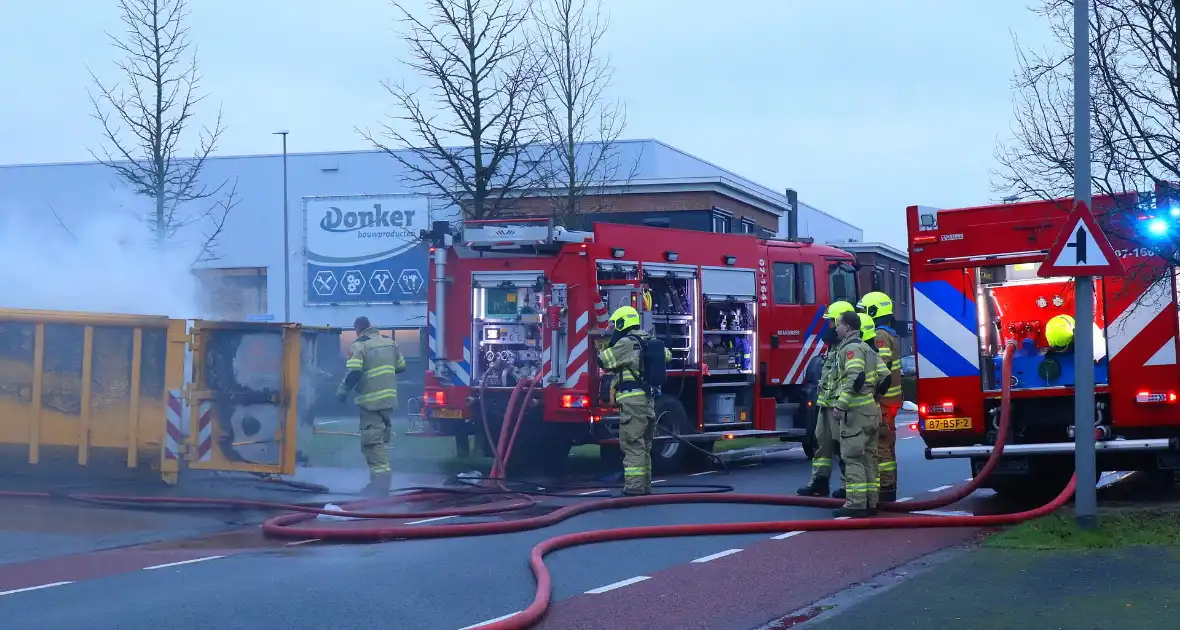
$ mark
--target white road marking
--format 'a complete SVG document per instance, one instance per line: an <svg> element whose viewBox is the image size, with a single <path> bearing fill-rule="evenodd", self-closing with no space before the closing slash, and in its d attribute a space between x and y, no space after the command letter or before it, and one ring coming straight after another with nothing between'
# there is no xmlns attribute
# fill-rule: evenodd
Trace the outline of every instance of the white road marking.
<svg viewBox="0 0 1180 630"><path fill-rule="evenodd" d="M457 517L455 515L448 515L442 516L429 518L408 522L407 521L406 525L414 525L437 521L449 519Z"/></svg>
<svg viewBox="0 0 1180 630"><path fill-rule="evenodd" d="M648 576L637 576L632 578L587 591L584 594L600 594L650 579L652 579Z"/></svg>
<svg viewBox="0 0 1180 630"><path fill-rule="evenodd" d="M64 581L60 582L50 583L34 586L0 592L0 596L4 596L55 587L74 583L70 581Z"/></svg>
<svg viewBox="0 0 1180 630"><path fill-rule="evenodd" d="M460 630L470 630L508 619L520 613L520 610L503 616L481 622L458 629Z"/></svg>
<svg viewBox="0 0 1180 630"><path fill-rule="evenodd" d="M849 516L841 516L839 517L835 517L834 521L835 520L846 520L852 518Z"/></svg>
<svg viewBox="0 0 1180 630"><path fill-rule="evenodd" d="M796 536L804 533L804 531L791 531L778 535L774 536L770 539L775 540L781 540Z"/></svg>
<svg viewBox="0 0 1180 630"><path fill-rule="evenodd" d="M695 473L690 474L689 476L701 476L705 475L714 474L718 471L711 470Z"/></svg>
<svg viewBox="0 0 1180 630"><path fill-rule="evenodd" d="M913 497L902 497L904 498L900 498L895 502L905 502L913 500Z"/></svg>
<svg viewBox="0 0 1180 630"><path fill-rule="evenodd" d="M917 511L912 514L917 514L937 516L943 517L950 516L974 516L974 513L970 512L962 511L925 510L927 511Z"/></svg>
<svg viewBox="0 0 1180 630"><path fill-rule="evenodd" d="M301 545L314 542L317 542L321 539L309 539L305 540L302 540L290 542L285 544L285 546L294 546Z"/></svg>
<svg viewBox="0 0 1180 630"><path fill-rule="evenodd" d="M578 496L584 496L598 494L602 493L609 492L609 489L598 489L600 490L595 490L583 492L578 493Z"/></svg>
<svg viewBox="0 0 1180 630"><path fill-rule="evenodd" d="M666 482L666 479L657 479L659 480L654 480L650 483L654 484L652 485Z"/></svg>
<svg viewBox="0 0 1180 630"><path fill-rule="evenodd" d="M918 436L909 436L901 438L904 440L914 439Z"/></svg>
<svg viewBox="0 0 1180 630"><path fill-rule="evenodd" d="M691 563L705 563L720 558L735 554L742 551L742 549L730 549L692 560Z"/></svg>
<svg viewBox="0 0 1180 630"><path fill-rule="evenodd" d="M152 570L196 563L223 558L226 556L217 555L219 556L211 556L175 562L145 567L142 570Z"/></svg>
<svg viewBox="0 0 1180 630"><path fill-rule="evenodd" d="M939 492L952 488L952 486L948 485L943 485L927 490L930 492Z"/></svg>

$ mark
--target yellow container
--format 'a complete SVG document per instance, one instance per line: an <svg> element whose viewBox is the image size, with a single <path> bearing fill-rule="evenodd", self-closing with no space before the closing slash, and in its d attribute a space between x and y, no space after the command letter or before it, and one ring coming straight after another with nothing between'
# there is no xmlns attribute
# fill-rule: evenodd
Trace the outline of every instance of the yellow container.
<svg viewBox="0 0 1180 630"><path fill-rule="evenodd" d="M301 360L301 328L292 324L194 321L190 331L186 321L164 317L49 311L0 309L0 445L5 463L12 463L14 452L24 451L26 463L39 468L52 464L87 467L116 461L121 467L157 469L165 483L175 483L183 467L293 474ZM274 421L263 439L272 455L262 462L237 456L232 422L255 421L255 415ZM186 362L192 365L192 375L185 375Z"/></svg>

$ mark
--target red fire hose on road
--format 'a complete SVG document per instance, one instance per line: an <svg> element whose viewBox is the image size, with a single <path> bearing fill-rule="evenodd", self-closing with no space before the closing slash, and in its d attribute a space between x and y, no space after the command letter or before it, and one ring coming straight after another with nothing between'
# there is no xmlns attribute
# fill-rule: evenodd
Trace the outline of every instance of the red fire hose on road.
<svg viewBox="0 0 1180 630"><path fill-rule="evenodd" d="M507 521L454 525L346 527L298 525L321 514L373 519L427 518L437 516L470 516L526 508L538 502L527 496L508 504L449 509L411 514L340 511L246 500L74 494L69 497L81 500L135 504L145 503L214 505L266 509L281 509L290 513L267 520L262 527L266 535L274 537L348 541L439 538L507 533L539 529L588 512L639 506L694 503L733 503L833 508L844 504L841 499L757 494L699 494L693 493L605 499L564 507L546 515ZM846 520L809 520L632 527L573 533L548 539L533 547L529 563L538 584L534 601L523 611L507 619L482 626L488 630L520 630L537 624L550 604L552 582L543 558L553 551L593 543L643 538L846 530L945 527L986 527L1014 524L1047 515L1070 501L1076 482L1075 477L1055 500L1033 510L1001 515L975 516L893 516ZM981 472L960 488L924 501L881 503L880 508L887 511L908 512L941 508L959 501L978 489L998 464L1009 432L1011 360L1016 345L1009 341L1004 350L1000 423L994 448ZM497 442L493 477L504 472L529 399L528 393L520 399L519 412L510 405ZM407 495L349 505L354 508L407 501L424 495ZM0 496L46 497L50 493L0 493ZM521 381L510 402L517 400L517 391L534 386L532 381Z"/></svg>

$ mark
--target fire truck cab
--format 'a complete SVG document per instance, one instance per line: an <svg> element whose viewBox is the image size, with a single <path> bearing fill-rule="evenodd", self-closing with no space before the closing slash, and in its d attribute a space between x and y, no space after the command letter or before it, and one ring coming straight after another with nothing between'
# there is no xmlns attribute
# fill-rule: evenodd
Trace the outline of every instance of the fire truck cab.
<svg viewBox="0 0 1180 630"><path fill-rule="evenodd" d="M457 231L441 221L434 227L427 329L431 366L427 374L425 404L417 435L473 435L487 453L484 424L497 436L514 385L522 378L540 379L531 396L513 456L546 466L564 459L575 444L601 444L604 459L621 457L617 444L618 414L609 397L610 376L598 367L596 347L610 338L608 315L623 304L640 311L644 329L663 340L672 355L666 383L656 401L658 425L652 465L665 469L680 467L700 452L685 445L686 440L708 451L718 439L755 436L802 440L808 431L805 379L808 363L821 352L822 313L830 299L855 299L854 257L838 249L799 241L762 240L754 236L599 223L588 232L567 231L546 218L465 221Z"/></svg>
<svg viewBox="0 0 1180 630"><path fill-rule="evenodd" d="M1095 278L1094 321L1073 323L1074 305L1073 278L1039 277L1038 270L1073 207L1070 199L945 210L914 206L907 209L917 361L917 392L920 429L930 459L967 458L977 474L996 442L1001 396L1001 362L1006 343L1015 342L1011 376L1011 430L1001 463L985 484L1001 493L1054 492L1061 489L1073 473L1074 399L1074 348L1046 335L1051 321L1059 317L1071 326L1091 326L1094 333L1095 425L1084 429L1095 431L1099 471L1178 470L1180 462L1176 448L1180 430L1180 371L1176 359L1178 323L1176 269L1144 244L1147 229L1154 230L1159 212L1151 198L1133 195L1093 198L1094 214L1130 273L1125 277ZM1180 216L1179 210L1169 213L1169 222Z"/></svg>

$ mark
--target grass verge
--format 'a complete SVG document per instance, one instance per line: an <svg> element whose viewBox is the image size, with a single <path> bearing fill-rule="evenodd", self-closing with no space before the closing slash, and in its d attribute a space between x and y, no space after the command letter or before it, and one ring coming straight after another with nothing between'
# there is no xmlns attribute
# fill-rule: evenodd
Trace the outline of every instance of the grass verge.
<svg viewBox="0 0 1180 630"><path fill-rule="evenodd" d="M988 547L1006 549L1033 550L1070 550L1103 549L1138 546L1180 546L1180 505L1099 510L1098 529L1085 531L1077 526L1073 510L1062 510L1049 516L1026 522L990 536L984 544Z"/></svg>

